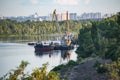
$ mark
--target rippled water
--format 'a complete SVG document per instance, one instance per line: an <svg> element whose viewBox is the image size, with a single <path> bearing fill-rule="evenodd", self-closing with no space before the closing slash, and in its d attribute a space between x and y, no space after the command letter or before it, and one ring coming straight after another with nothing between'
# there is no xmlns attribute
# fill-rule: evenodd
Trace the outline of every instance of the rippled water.
<svg viewBox="0 0 120 80"><path fill-rule="evenodd" d="M50 70L56 66L63 63L67 63L69 59L66 57L66 53L69 52L71 53L70 59L72 60L76 60L77 54L76 55L75 50L65 51L58 50L54 50L49 52L41 52L43 53L39 52L35 53L34 50L34 46L30 46L26 44L28 43L21 43L5 42L0 42L0 77L1 77L11 70L11 69L15 69L18 65L19 67L19 65L22 60L27 61L30 63L27 67L25 71L26 72L31 72L34 68L39 67L43 66L41 65L47 62L49 63L48 68L47 70L49 71Z"/></svg>

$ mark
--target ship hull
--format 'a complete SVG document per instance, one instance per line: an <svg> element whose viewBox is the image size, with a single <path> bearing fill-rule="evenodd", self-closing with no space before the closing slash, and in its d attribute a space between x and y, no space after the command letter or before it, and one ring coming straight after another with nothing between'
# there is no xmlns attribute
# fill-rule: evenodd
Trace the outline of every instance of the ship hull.
<svg viewBox="0 0 120 80"><path fill-rule="evenodd" d="M49 51L54 50L54 47L52 46L45 46L39 47L35 46L34 49L35 47L35 51L40 51L45 52Z"/></svg>

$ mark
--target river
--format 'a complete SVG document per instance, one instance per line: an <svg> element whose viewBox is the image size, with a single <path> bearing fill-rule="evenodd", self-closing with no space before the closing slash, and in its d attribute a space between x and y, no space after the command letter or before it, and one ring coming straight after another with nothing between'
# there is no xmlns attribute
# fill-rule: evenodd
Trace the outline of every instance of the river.
<svg viewBox="0 0 120 80"><path fill-rule="evenodd" d="M19 42L11 41L13 42L9 41L0 41L0 77L1 77L11 70L12 69L16 69L17 65L18 67L19 65L20 64L22 60L29 62L29 65L26 67L25 72L26 72L30 73L34 68L38 67L38 68L42 66L42 64L46 63L48 62L49 64L47 70L48 71L49 71L55 67L55 66L66 63L69 61L68 57L67 59L66 56L66 52L68 52L68 51L54 50L49 52L43 52L35 53L34 48L34 46L31 46L27 45L27 42ZM76 55L75 50L71 50L69 51L71 54L70 59L70 60L72 60L76 60L77 58L77 53Z"/></svg>

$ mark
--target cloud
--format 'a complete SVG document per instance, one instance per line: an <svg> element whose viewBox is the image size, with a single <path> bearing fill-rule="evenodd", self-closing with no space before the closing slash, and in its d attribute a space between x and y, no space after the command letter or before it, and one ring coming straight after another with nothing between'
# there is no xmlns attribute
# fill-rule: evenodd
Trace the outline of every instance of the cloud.
<svg viewBox="0 0 120 80"><path fill-rule="evenodd" d="M54 0L55 3L63 5L77 5L78 4L78 0Z"/></svg>
<svg viewBox="0 0 120 80"><path fill-rule="evenodd" d="M30 3L37 4L38 2L38 0L29 0L32 2Z"/></svg>
<svg viewBox="0 0 120 80"><path fill-rule="evenodd" d="M85 4L89 4L90 2L90 0L85 0Z"/></svg>

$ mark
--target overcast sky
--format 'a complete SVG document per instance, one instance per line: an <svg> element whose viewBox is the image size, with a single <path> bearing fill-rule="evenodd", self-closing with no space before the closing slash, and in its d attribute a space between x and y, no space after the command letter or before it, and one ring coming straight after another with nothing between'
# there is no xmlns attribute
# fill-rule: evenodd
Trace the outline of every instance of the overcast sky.
<svg viewBox="0 0 120 80"><path fill-rule="evenodd" d="M55 9L57 9L57 13L65 13L66 11L73 12L80 14L84 13L85 12L89 13L90 12L96 12L107 13L111 13L120 12L120 0L0 0L0 16L28 16L37 12L38 14L38 15L42 16L47 15L53 11Z"/></svg>

